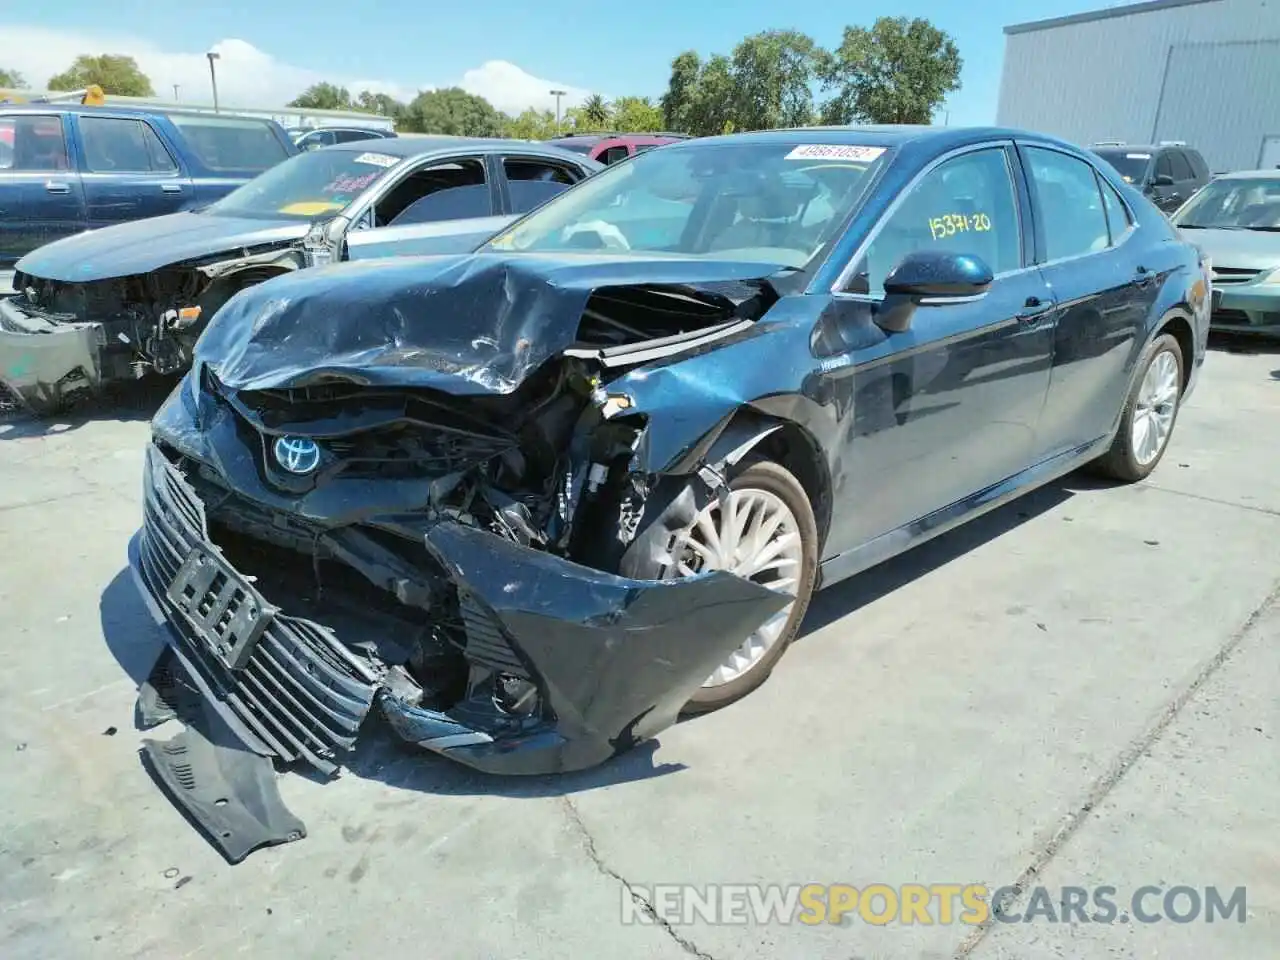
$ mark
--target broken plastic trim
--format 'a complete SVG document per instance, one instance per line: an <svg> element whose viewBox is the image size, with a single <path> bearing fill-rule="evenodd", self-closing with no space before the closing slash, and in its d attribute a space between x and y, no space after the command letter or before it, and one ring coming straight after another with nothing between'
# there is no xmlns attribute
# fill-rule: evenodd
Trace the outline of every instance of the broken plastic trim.
<svg viewBox="0 0 1280 960"><path fill-rule="evenodd" d="M594 360L607 369L640 364L680 354L705 345L715 343L752 327L754 320L740 320L726 323L701 330L612 347L596 348L571 347L562 351L565 356Z"/></svg>

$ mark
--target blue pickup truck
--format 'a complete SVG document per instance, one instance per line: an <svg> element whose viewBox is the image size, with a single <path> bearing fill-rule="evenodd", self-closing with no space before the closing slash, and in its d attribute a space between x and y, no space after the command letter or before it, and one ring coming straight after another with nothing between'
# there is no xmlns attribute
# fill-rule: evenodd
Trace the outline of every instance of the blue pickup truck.
<svg viewBox="0 0 1280 960"><path fill-rule="evenodd" d="M0 270L40 246L82 231L190 209L210 203L279 162L299 152L281 126L269 119L221 114L155 111L76 104L0 105Z"/></svg>

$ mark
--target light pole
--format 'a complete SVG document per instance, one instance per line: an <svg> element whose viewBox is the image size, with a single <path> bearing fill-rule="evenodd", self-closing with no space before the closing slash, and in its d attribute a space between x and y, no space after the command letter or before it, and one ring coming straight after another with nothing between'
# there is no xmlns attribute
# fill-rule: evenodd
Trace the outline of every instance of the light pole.
<svg viewBox="0 0 1280 960"><path fill-rule="evenodd" d="M206 54L209 62L215 114L219 111L219 106L216 76L215 61L220 58L220 54L211 51Z"/></svg>
<svg viewBox="0 0 1280 960"><path fill-rule="evenodd" d="M561 97L566 95L567 91L557 89L553 89L548 92L556 98L556 133L559 134L561 127Z"/></svg>
<svg viewBox="0 0 1280 960"><path fill-rule="evenodd" d="M179 94L180 84L173 84L174 98L176 102L180 100Z"/></svg>

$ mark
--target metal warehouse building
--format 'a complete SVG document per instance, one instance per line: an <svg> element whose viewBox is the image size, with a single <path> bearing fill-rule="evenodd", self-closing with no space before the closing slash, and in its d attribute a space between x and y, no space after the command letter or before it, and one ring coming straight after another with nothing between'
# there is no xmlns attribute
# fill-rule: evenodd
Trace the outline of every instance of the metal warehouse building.
<svg viewBox="0 0 1280 960"><path fill-rule="evenodd" d="M1108 139L1136 143L1180 140L1201 150L1213 172L1280 165L1280 0L1152 0L1088 13L1005 27L1006 46L998 109L998 123L1047 132L1084 145Z"/></svg>

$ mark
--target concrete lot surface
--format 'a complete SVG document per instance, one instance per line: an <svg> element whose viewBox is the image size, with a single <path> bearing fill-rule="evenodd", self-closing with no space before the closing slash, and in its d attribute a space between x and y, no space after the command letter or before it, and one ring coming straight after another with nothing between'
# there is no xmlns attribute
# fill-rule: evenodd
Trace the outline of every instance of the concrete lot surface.
<svg viewBox="0 0 1280 960"><path fill-rule="evenodd" d="M0 420L0 797L0 954L3 958L360 957L383 955L511 960L551 958L980 958L1265 958L1280 945L1280 742L1280 561L1280 352L1217 352L1180 419L1169 453L1151 481L1126 489L1073 477L816 598L803 636L762 690L733 707L666 732L658 744L583 775L523 781L491 780L378 741L363 743L348 773L329 785L287 774L282 796L309 829L304 841L258 852L230 868L143 772L133 720L134 695L160 644L125 571L125 543L138 524L141 450L159 389L131 395L104 415L57 424ZM1031 888L1115 886L1122 907L1140 886L1247 887L1247 922L1056 925L1049 922L872 926L855 916L844 925L622 924L623 904L660 883L1016 884L1030 889L1007 916L1026 910Z"/></svg>

